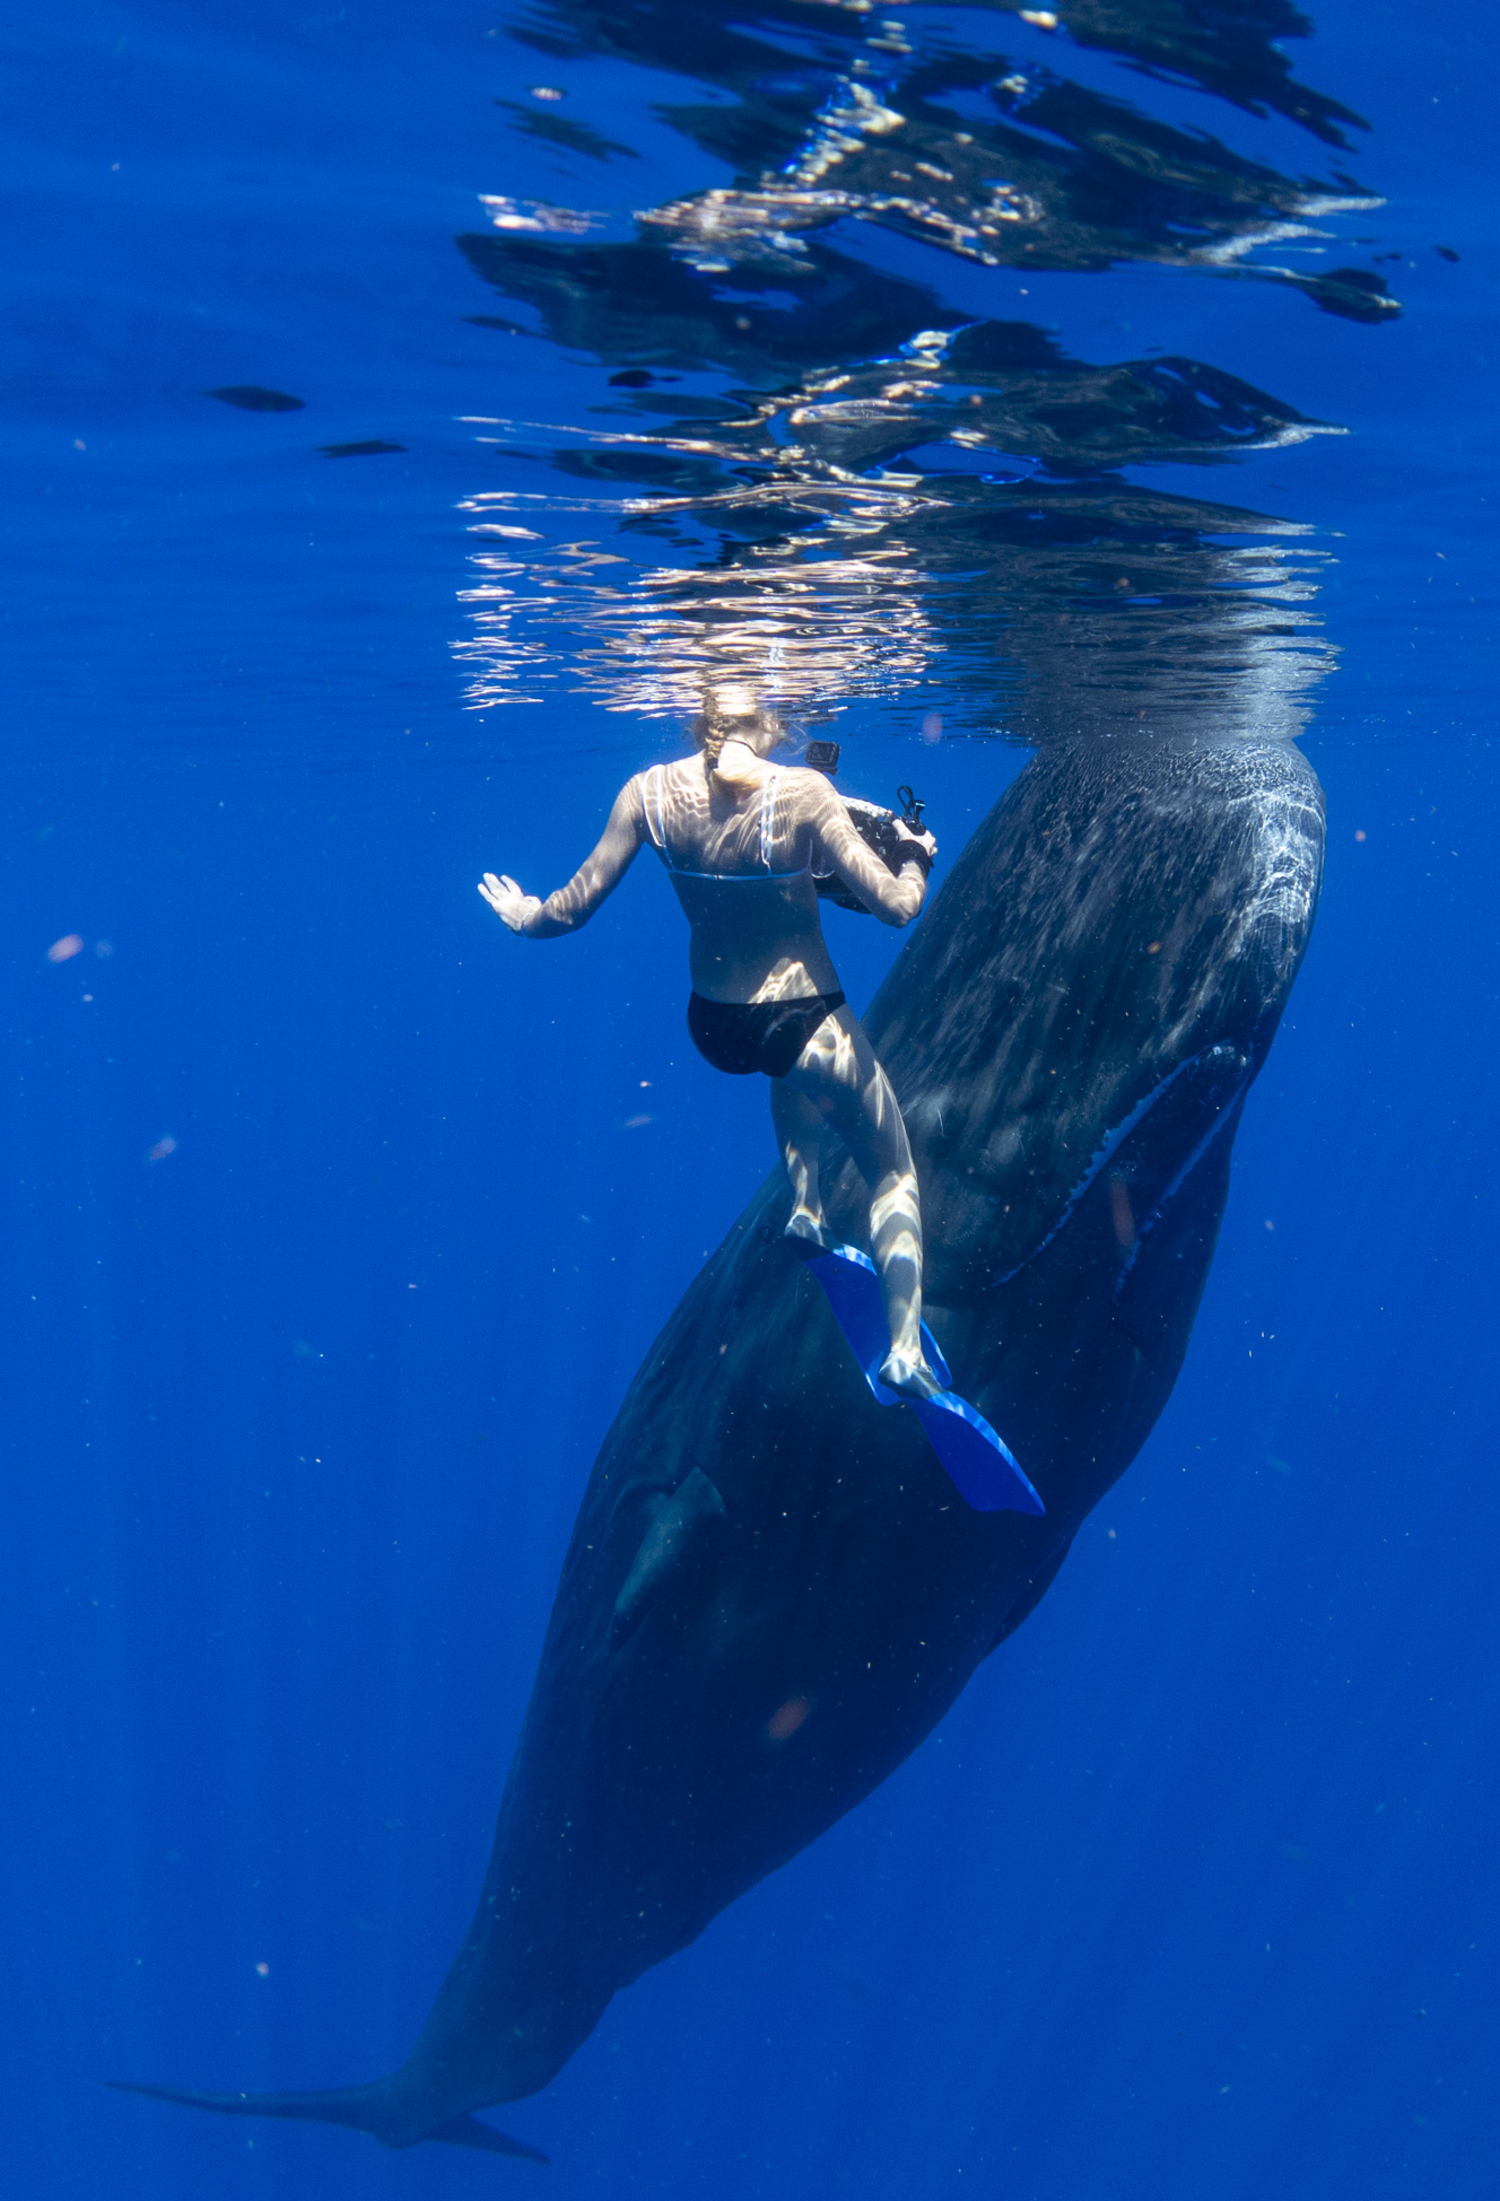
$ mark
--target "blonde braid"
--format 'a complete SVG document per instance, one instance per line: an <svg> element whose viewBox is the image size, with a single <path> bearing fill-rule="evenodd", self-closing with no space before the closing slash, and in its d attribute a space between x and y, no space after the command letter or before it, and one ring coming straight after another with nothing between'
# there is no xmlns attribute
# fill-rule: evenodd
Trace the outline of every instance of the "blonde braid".
<svg viewBox="0 0 1500 2201"><path fill-rule="evenodd" d="M711 706L698 715L691 727L692 738L704 756L711 772L717 768L722 749L732 740L748 741L758 754L763 754L785 737L780 722L773 713L762 711L734 716L723 716ZM768 732L771 740L762 742Z"/></svg>
<svg viewBox="0 0 1500 2201"><path fill-rule="evenodd" d="M693 723L692 732L693 739L705 757L711 771L716 768L723 748L730 737L729 729L708 712L703 712Z"/></svg>

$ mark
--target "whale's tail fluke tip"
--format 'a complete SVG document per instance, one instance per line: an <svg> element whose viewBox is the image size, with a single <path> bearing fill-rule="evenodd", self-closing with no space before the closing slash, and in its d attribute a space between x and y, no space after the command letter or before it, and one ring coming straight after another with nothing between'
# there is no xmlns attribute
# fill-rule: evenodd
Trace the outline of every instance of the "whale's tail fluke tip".
<svg viewBox="0 0 1500 2201"><path fill-rule="evenodd" d="M263 2117L335 2123L368 2133L392 2148L403 2148L428 2140L545 2164L550 2159L542 2152L496 2129L472 2114L461 2115L424 2130L411 2130L404 2119L398 2124L389 2088L382 2082L360 2087L301 2093L215 2093L178 2089L147 2082L107 2081L111 2088L171 2103L236 2116Z"/></svg>
<svg viewBox="0 0 1500 2201"><path fill-rule="evenodd" d="M475 2115L471 2114L454 2119L429 2133L426 2138L481 2151L498 2153L546 2165L551 2161L546 2154L485 2123Z"/></svg>

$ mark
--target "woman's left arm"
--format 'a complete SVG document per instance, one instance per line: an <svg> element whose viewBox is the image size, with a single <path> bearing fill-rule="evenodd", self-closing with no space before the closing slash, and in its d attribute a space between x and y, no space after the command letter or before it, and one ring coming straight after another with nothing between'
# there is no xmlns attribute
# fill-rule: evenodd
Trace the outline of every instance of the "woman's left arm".
<svg viewBox="0 0 1500 2201"><path fill-rule="evenodd" d="M809 784L804 789L806 812L820 850L839 877L881 921L896 927L906 926L921 910L937 845L931 834L896 821L900 841L910 850L896 875L872 852L852 824L847 808L822 776L804 772L798 777Z"/></svg>
<svg viewBox="0 0 1500 2201"><path fill-rule="evenodd" d="M640 848L645 830L640 776L629 781L617 797L604 832L593 851L568 884L545 899L526 894L514 880L505 875L485 874L478 891L512 931L533 938L557 938L584 925L618 884Z"/></svg>

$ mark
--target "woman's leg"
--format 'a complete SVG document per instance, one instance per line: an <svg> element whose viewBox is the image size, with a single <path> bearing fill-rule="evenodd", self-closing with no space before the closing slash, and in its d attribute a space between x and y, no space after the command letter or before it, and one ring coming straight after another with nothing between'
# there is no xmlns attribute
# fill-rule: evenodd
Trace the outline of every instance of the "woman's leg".
<svg viewBox="0 0 1500 2201"><path fill-rule="evenodd" d="M924 1360L921 1343L922 1232L918 1186L903 1118L891 1087L858 1020L845 1005L824 1021L783 1080L772 1080L773 1110L781 1136L783 1117L776 1113L778 1089L786 1089L786 1102L799 1101L841 1136L869 1190L871 1250L885 1302L892 1351L879 1373L889 1387L912 1397L933 1397L941 1387ZM807 1207L809 1219L822 1222L821 1203L816 1203L816 1151L813 1147L812 1201L808 1199L788 1161L796 1204ZM797 1149L800 1158L813 1146L804 1131ZM805 1127L812 1118L799 1114L797 1121Z"/></svg>
<svg viewBox="0 0 1500 2201"><path fill-rule="evenodd" d="M806 1095L792 1089L784 1079L771 1078L770 1089L773 1123L793 1195L793 1207L785 1234L828 1251L836 1242L823 1213L819 1184L819 1145L824 1119Z"/></svg>

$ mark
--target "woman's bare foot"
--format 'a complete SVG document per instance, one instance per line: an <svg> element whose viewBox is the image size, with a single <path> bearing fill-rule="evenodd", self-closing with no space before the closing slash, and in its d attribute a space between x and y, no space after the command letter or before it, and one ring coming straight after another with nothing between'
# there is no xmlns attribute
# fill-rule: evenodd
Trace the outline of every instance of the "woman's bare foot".
<svg viewBox="0 0 1500 2201"><path fill-rule="evenodd" d="M839 1242L823 1218L804 1208L794 1208L783 1235L794 1242L797 1250L808 1256L834 1251Z"/></svg>
<svg viewBox="0 0 1500 2201"><path fill-rule="evenodd" d="M923 1359L913 1361L893 1350L881 1365L878 1378L886 1387L907 1399L918 1402L930 1401L942 1393L943 1387Z"/></svg>

